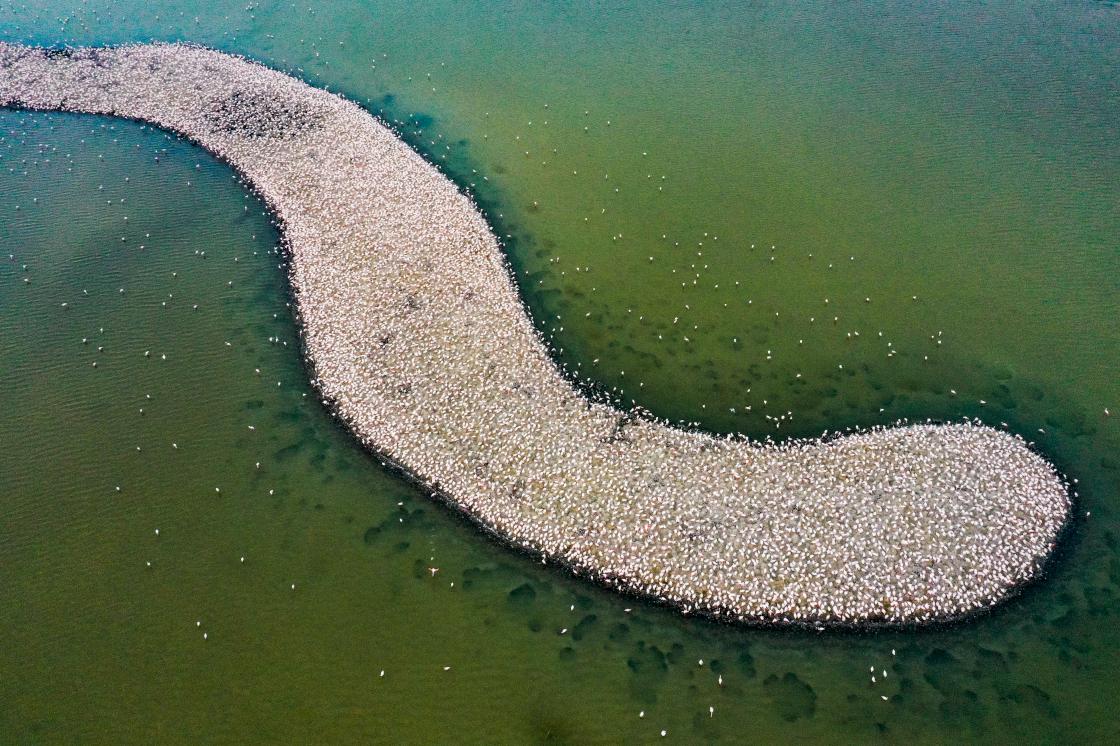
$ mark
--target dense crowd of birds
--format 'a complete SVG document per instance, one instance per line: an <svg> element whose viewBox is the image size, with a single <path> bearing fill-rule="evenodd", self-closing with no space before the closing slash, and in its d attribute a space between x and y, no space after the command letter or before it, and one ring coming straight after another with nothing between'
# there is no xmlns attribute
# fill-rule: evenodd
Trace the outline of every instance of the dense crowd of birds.
<svg viewBox="0 0 1120 746"><path fill-rule="evenodd" d="M775 444L680 430L638 410L621 411L604 398L585 395L564 376L522 305L495 235L470 199L375 117L344 99L242 58L188 45L140 45L115 48L51 50L0 44L0 105L97 113L147 121L188 137L233 165L270 204L284 232L307 355L323 397L365 444L510 542L624 590L646 594L686 610L757 622L807 624L911 623L951 619L992 605L1039 573L1071 511L1067 484L1022 438L973 422L904 425Z"/></svg>

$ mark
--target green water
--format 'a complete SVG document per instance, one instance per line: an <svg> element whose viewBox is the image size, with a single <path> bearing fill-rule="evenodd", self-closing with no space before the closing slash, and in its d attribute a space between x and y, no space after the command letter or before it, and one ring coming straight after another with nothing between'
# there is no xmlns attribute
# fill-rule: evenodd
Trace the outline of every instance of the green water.
<svg viewBox="0 0 1120 746"><path fill-rule="evenodd" d="M0 742L544 742L695 741L1107 742L1120 736L1114 710L1120 702L1120 456L1120 10L1112 3L779 4L511 5L452 3L231 3L66 2L0 2L0 40L43 43L186 39L250 55L342 92L399 121L407 138L477 195L504 237L534 316L572 369L663 416L775 438L911 417L977 416L1025 435L1080 483L1079 521L1048 578L990 616L953 629L856 635L783 633L718 626L607 593L496 545L365 455L324 411L306 381L269 218L226 168L195 148L147 127L92 117L0 113Z"/></svg>

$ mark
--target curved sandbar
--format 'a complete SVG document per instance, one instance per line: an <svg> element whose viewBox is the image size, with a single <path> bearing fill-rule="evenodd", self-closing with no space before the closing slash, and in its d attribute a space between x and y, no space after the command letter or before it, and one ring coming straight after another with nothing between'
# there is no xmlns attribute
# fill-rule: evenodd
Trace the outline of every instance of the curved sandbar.
<svg viewBox="0 0 1120 746"><path fill-rule="evenodd" d="M155 45L52 51L0 44L0 105L115 115L147 121L188 137L235 166L270 203L281 222L291 255L291 278L317 386L362 441L513 543L589 572L607 583L694 610L755 622L832 624L901 623L949 619L989 606L1038 573L1071 509L1066 486L1050 465L1012 435L974 424L882 428L825 441L809 440L770 445L687 432L586 399L562 376L523 308L495 237L475 206L450 181L359 106L245 59L187 45Z"/></svg>

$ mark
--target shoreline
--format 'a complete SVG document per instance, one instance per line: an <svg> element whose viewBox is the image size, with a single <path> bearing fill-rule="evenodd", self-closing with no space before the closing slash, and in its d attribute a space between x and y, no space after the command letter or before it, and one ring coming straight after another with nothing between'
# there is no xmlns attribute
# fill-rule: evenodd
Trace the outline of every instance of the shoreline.
<svg viewBox="0 0 1120 746"><path fill-rule="evenodd" d="M181 45L151 45L54 52L0 44L0 105L127 116L182 135L225 161L265 200L280 229L305 359L325 403L363 445L501 541L607 586L697 614L763 626L853 627L922 625L981 614L1039 576L1070 521L1071 502L1065 481L1018 438L978 424L910 425L773 445L690 432L583 397L554 362L511 278L499 244L471 201L439 171L358 106L272 70L227 54ZM908 518L925 543L895 536L870 563L846 528L883 529ZM360 193L318 171L321 164L374 173ZM323 156L316 134L355 137L369 137ZM949 506L956 524L935 523L944 494L964 494ZM899 476L937 484L909 494L892 481ZM396 226L368 225L346 210L347 197L364 202L349 212ZM1002 510L1028 511L1009 527L1000 520ZM966 552L970 562L946 562L954 549ZM459 367L435 362L448 353L458 354ZM367 161L369 149L399 169ZM428 201L396 208L419 191ZM483 327L488 339L462 333L471 326ZM774 537L774 521L797 524ZM346 226L345 234L329 233L332 218ZM312 171L294 174L289 157ZM929 542L945 549L939 558L924 547ZM441 270L444 252L460 260ZM223 96L201 85L226 84ZM363 242L365 251L347 252L351 242ZM488 349L494 337L510 349ZM231 76L209 80L199 70ZM574 454L554 453L572 441ZM961 480L961 468L981 477ZM174 100L163 86L182 89ZM965 528L980 534L965 542Z"/></svg>

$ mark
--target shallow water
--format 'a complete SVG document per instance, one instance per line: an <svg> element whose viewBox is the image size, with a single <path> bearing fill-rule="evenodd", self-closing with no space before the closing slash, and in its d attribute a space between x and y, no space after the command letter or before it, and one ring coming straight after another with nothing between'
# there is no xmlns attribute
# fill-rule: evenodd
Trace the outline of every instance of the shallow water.
<svg viewBox="0 0 1120 746"><path fill-rule="evenodd" d="M189 145L139 125L89 117L0 112L0 506L0 731L7 741L162 740L605 741L738 739L1096 741L1117 737L1120 553L1118 542L1120 187L1120 10L1107 3L859 7L680 4L641 12L578 8L489 10L452 4L280 6L0 3L0 40L90 43L183 38L254 56L350 95L401 123L402 133L477 195L503 236L534 316L573 368L664 416L764 438L913 417L978 416L1021 432L1079 481L1081 517L1048 579L990 616L953 629L856 635L782 633L717 626L606 593L496 545L364 454L324 411L306 384L270 221L224 166Z"/></svg>

